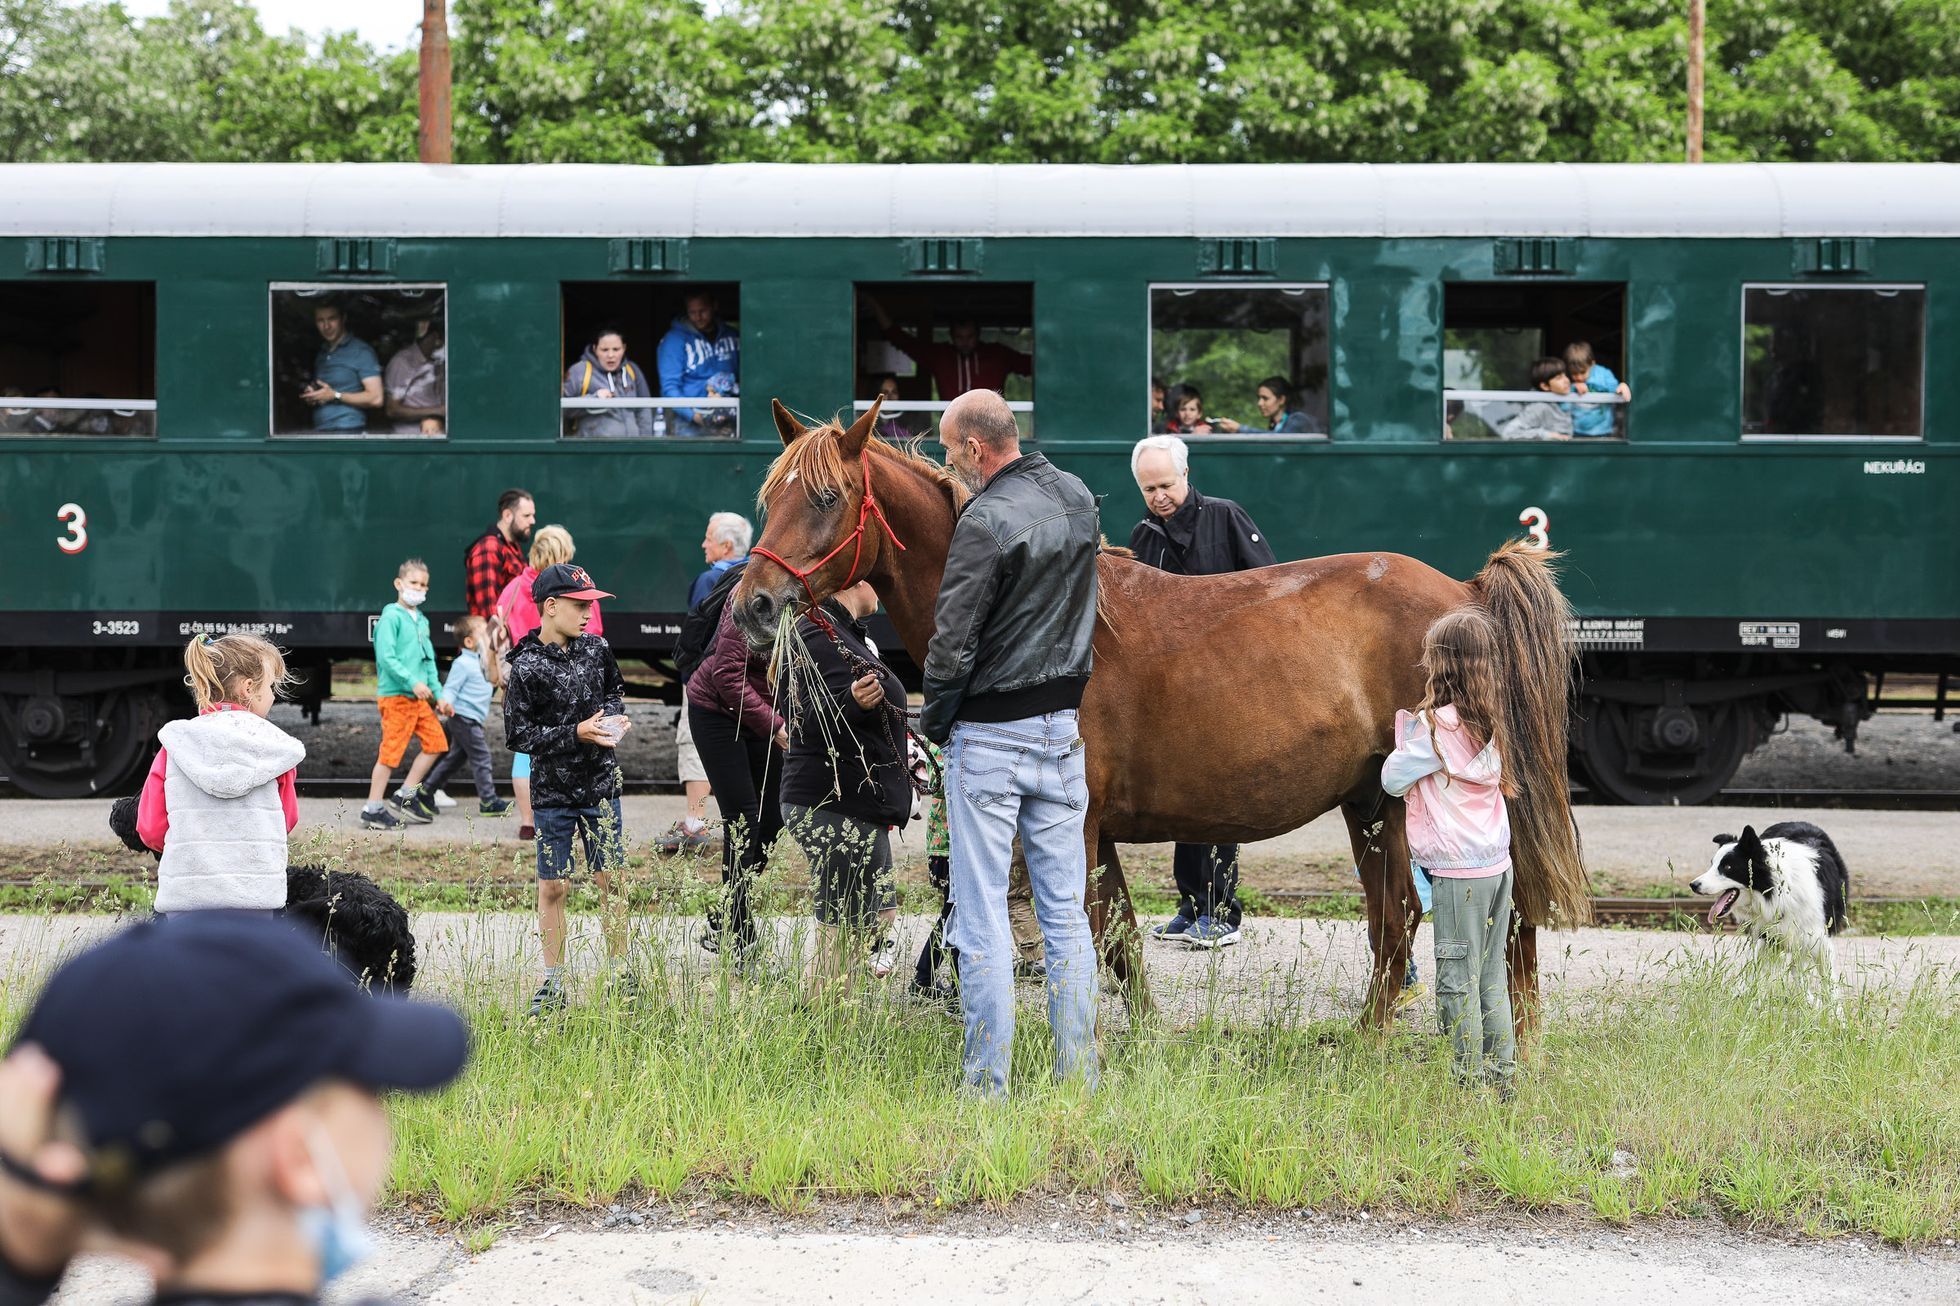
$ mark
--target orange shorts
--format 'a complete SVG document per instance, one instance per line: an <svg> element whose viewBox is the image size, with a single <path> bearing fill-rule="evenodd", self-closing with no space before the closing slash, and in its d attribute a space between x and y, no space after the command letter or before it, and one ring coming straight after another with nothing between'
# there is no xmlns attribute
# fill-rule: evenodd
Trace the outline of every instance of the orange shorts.
<svg viewBox="0 0 1960 1306"><path fill-rule="evenodd" d="M378 699L382 723L382 734L378 762L392 769L402 762L411 736L420 740L423 752L433 755L447 752L447 737L432 705L411 696L385 696Z"/></svg>

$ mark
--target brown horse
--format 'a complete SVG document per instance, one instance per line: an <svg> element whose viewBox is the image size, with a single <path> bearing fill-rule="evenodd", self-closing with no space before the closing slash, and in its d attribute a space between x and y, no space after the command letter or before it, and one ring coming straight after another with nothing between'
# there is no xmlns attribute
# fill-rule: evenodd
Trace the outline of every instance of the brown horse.
<svg viewBox="0 0 1960 1306"><path fill-rule="evenodd" d="M1419 665L1424 632L1438 616L1467 604L1482 604L1501 630L1509 661L1509 773L1521 792L1510 804L1519 926L1510 942L1511 983L1519 1027L1528 1027L1536 999L1536 926L1584 921L1590 904L1568 806L1565 758L1571 663L1564 602L1547 556L1514 541L1493 554L1476 579L1460 583L1409 557L1390 554L1339 555L1212 577L1171 576L1107 550L1098 561L1099 593L1094 669L1079 713L1090 789L1084 832L1090 868L1089 910L1100 952L1138 1007L1146 1005L1139 936L1116 849L1117 842L1241 843L1277 837L1339 806L1346 821L1364 889L1374 965L1365 1018L1378 1024L1390 1019L1419 917L1400 800L1386 798L1378 783L1397 708L1419 704L1426 688ZM785 446L758 497L768 517L759 547L731 599L736 619L753 643L772 641L783 613L869 578L911 656L923 666L951 535L966 492L942 467L873 438L877 405L846 429L834 424L805 427L777 402L773 413ZM1201 757L1178 744L1202 730Z"/></svg>

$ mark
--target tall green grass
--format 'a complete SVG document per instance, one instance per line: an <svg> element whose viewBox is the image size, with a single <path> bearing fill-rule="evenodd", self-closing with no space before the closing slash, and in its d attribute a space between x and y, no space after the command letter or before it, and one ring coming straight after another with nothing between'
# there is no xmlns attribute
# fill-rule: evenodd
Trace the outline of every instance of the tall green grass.
<svg viewBox="0 0 1960 1306"><path fill-rule="evenodd" d="M1093 1093L1048 1082L1051 1047L1039 1006L1023 1007L1011 1101L987 1104L956 1093L961 1029L943 1015L883 993L810 1008L788 979L656 964L650 997L628 1008L598 995L543 1026L520 1019L526 976L486 971L465 987L479 1042L471 1072L446 1094L396 1103L400 1148L394 1191L460 1222L484 1220L532 1200L585 1205L698 1196L754 1200L789 1212L834 1197L1001 1205L1032 1194L1122 1192L1147 1203L1228 1202L1257 1207L1395 1207L1441 1215L1502 1208L1588 1213L1607 1222L1706 1213L1742 1224L1820 1234L1857 1229L1909 1244L1956 1234L1960 1219L1960 983L1937 972L1908 989L1856 994L1836 1019L1720 965L1682 961L1654 980L1554 999L1515 1103L1451 1086L1446 1046L1423 1029L1364 1034L1347 1024L1208 1019L1192 1029L1105 1019L1102 1085Z"/></svg>

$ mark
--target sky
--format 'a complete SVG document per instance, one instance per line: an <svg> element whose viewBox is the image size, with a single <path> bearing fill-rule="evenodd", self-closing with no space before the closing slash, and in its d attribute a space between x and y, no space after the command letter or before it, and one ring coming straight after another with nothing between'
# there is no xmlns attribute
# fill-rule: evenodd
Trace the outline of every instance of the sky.
<svg viewBox="0 0 1960 1306"><path fill-rule="evenodd" d="M390 51L415 44L422 15L422 0L332 0L332 4L316 0L254 0L265 29L281 33L296 26L315 40L325 32L353 29L370 44ZM125 10L135 17L159 16L167 11L170 0L123 0Z"/></svg>

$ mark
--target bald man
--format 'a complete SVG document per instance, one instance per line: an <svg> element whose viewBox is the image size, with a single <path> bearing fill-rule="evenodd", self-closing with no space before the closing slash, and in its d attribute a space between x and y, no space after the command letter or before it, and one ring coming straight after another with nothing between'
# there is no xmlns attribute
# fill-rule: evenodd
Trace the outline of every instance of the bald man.
<svg viewBox="0 0 1960 1306"><path fill-rule="evenodd" d="M1096 960L1084 903L1087 879L1084 825L1087 791L1077 712L1092 664L1099 526L1096 500L1079 479L1020 449L1015 417L998 392L974 389L954 400L942 416L940 435L948 467L974 492L954 527L925 664L921 728L929 739L946 745L945 787L950 835L953 912L946 938L958 950L965 1029L964 1083L985 1096L1007 1093L1014 1027L1013 972L1015 953L1007 906L1011 846L1018 832L1025 853L1045 948L1056 1077L1095 1079Z"/></svg>

